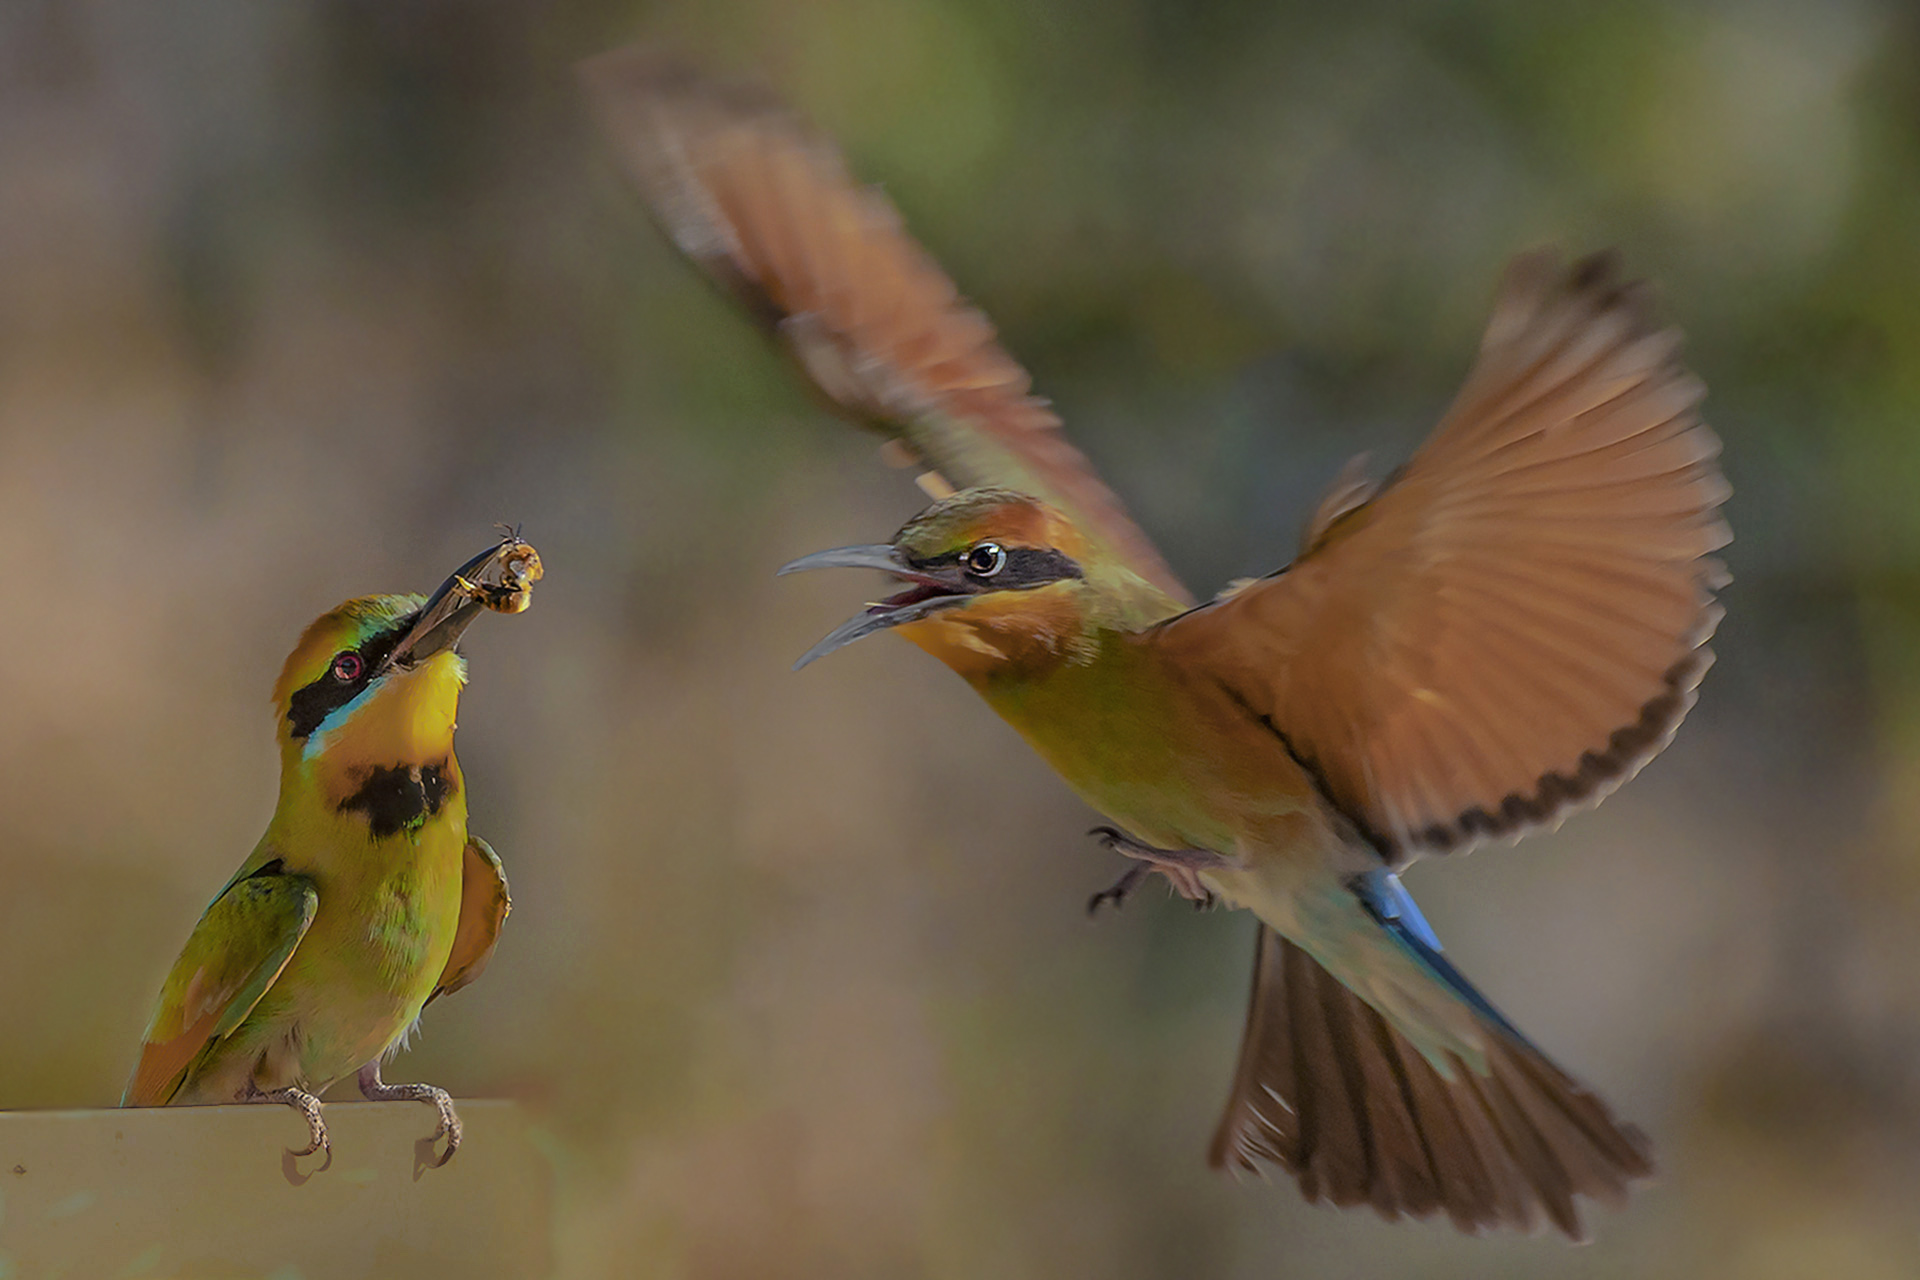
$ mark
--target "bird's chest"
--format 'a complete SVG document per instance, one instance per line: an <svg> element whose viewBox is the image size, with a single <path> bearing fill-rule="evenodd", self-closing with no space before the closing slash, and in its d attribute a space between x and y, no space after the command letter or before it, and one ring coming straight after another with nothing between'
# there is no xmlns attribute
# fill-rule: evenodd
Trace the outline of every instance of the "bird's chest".
<svg viewBox="0 0 1920 1280"><path fill-rule="evenodd" d="M424 1001L446 960L458 919L462 882L466 808L457 768L450 758L437 764L352 769L335 789L343 793L332 805L329 828L320 844L328 853L312 870L320 900L318 914L301 952L314 951L331 968L347 972L347 989L365 992L368 1000Z"/></svg>
<svg viewBox="0 0 1920 1280"><path fill-rule="evenodd" d="M437 978L446 961L458 915L460 886L457 874L448 875L437 859L413 865L368 889L358 923L359 942L375 971L389 979L392 989L411 992L425 979Z"/></svg>
<svg viewBox="0 0 1920 1280"><path fill-rule="evenodd" d="M1231 708L1217 708L1145 659L1121 654L1097 663L1059 669L1044 680L975 685L1000 715L1016 728L1087 802L1143 840L1168 848L1197 847L1232 853L1272 822L1293 820L1309 802L1310 787L1302 774L1298 789L1285 786L1286 774L1298 772L1265 736L1236 723Z"/></svg>
<svg viewBox="0 0 1920 1280"><path fill-rule="evenodd" d="M445 968L457 927L460 907L462 831L429 829L415 839L406 832L371 844L368 860L348 873L317 877L320 902L315 920L279 986L297 1001L307 1078L318 1080L339 1076L378 1055L414 1022Z"/></svg>

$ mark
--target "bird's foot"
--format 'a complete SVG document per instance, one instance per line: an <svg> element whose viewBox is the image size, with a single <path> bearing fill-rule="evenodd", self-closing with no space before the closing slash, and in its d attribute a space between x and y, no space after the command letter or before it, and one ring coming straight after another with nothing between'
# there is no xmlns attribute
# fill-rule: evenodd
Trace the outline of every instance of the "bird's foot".
<svg viewBox="0 0 1920 1280"><path fill-rule="evenodd" d="M1144 878L1151 873L1152 868L1142 862L1129 867L1118 880L1108 887L1091 895L1087 903L1087 913L1090 918L1097 918L1102 905L1110 902L1116 911L1122 907L1126 899Z"/></svg>
<svg viewBox="0 0 1920 1280"><path fill-rule="evenodd" d="M1129 868L1112 886L1092 896L1088 904L1089 915L1095 915L1103 903L1111 901L1117 909L1146 875L1156 871L1165 876L1175 892L1204 909L1214 904L1214 895L1200 879L1202 872L1226 868L1233 865L1230 859L1212 851L1195 849L1161 849L1142 843L1109 826L1098 826L1089 831L1106 849L1136 860L1138 865Z"/></svg>
<svg viewBox="0 0 1920 1280"><path fill-rule="evenodd" d="M454 1108L451 1096L446 1090L424 1083L387 1084L382 1080L378 1061L365 1065L358 1073L358 1085L363 1097L371 1101L417 1101L433 1104L439 1112L440 1124L432 1139L446 1138L446 1149L433 1163L433 1167L443 1166L461 1145L463 1126Z"/></svg>
<svg viewBox="0 0 1920 1280"><path fill-rule="evenodd" d="M250 1103L277 1103L292 1107L300 1112L308 1122L311 1142L306 1148L289 1153L297 1158L311 1155L318 1151L330 1152L330 1140L322 1114L322 1105L316 1095L291 1086L277 1090L261 1091L249 1081L246 1092L240 1095L239 1101Z"/></svg>

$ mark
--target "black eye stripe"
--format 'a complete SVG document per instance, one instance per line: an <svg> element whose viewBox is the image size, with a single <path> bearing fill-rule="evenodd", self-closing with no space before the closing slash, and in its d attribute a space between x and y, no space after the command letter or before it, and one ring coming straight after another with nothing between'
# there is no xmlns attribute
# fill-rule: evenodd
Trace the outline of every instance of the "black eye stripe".
<svg viewBox="0 0 1920 1280"><path fill-rule="evenodd" d="M296 740L308 738L332 712L349 701L364 689L364 670L362 680L344 684L334 679L330 674L296 691L290 696L287 717L290 727L290 737Z"/></svg>
<svg viewBox="0 0 1920 1280"><path fill-rule="evenodd" d="M974 548L968 548L928 560L911 562L915 568L924 570L959 569L967 579L981 589L1004 590L1028 588L1068 579L1084 579L1084 573L1075 561L1060 551L1051 548L1011 547L1002 546L1006 559L1004 567L989 578L967 571L967 558Z"/></svg>
<svg viewBox="0 0 1920 1280"><path fill-rule="evenodd" d="M289 699L287 715L292 740L308 738L330 714L356 697L365 689L373 673L392 652L417 618L417 612L401 619L357 650L363 661L360 676L352 682L342 682L333 677L330 657L327 674L294 692Z"/></svg>
<svg viewBox="0 0 1920 1280"><path fill-rule="evenodd" d="M1007 550L1006 566L992 579L996 588L1037 585L1067 579L1079 579L1084 576L1077 563L1063 553L1051 548L1012 548Z"/></svg>

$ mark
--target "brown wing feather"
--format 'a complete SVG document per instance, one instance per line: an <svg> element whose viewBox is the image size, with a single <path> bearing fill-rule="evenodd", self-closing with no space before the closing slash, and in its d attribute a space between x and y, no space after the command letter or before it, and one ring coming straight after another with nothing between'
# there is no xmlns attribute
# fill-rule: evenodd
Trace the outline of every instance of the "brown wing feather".
<svg viewBox="0 0 1920 1280"><path fill-rule="evenodd" d="M1060 428L1060 419L1031 391L1029 374L995 342L995 329L903 227L898 211L882 193L854 181L837 149L759 90L710 82L678 62L641 48L627 48L583 62L580 73L607 131L674 244L733 294L789 349L819 389L854 418L899 438L952 488L992 485L1020 490L1060 508L1101 548L1180 601L1190 598L1151 544Z"/></svg>
<svg viewBox="0 0 1920 1280"><path fill-rule="evenodd" d="M491 847L477 836L470 837L464 856L460 913L454 942L447 964L428 1002L466 986L481 975L493 955L500 931L512 905L503 866Z"/></svg>
<svg viewBox="0 0 1920 1280"><path fill-rule="evenodd" d="M1476 364L1451 411L1406 469L1371 502L1316 522L1309 550L1290 568L1163 625L1151 638L1274 723L1340 806L1394 862L1552 823L1609 792L1663 747L1692 703L1719 611L1711 596L1724 577L1710 554L1730 540L1717 509L1729 491L1715 463L1719 443L1693 412L1703 389L1677 362L1678 334L1654 327L1644 287L1620 283L1610 257L1565 266L1551 253L1532 253L1510 267Z"/></svg>
<svg viewBox="0 0 1920 1280"><path fill-rule="evenodd" d="M142 1045L141 1054L123 1094L121 1106L164 1106L176 1093L194 1059L215 1039L214 1028L223 1010L210 1007L181 1028L178 1033L162 1040L149 1040Z"/></svg>
<svg viewBox="0 0 1920 1280"><path fill-rule="evenodd" d="M1576 1195L1618 1206L1630 1183L1653 1172L1643 1136L1612 1118L1604 1104L1530 1046L1489 1027L1489 1075L1478 1076L1456 1060L1454 1079L1447 1080L1375 1011L1293 944L1263 925L1256 957L1254 985L1236 1079L1209 1156L1213 1166L1257 1172L1265 1162L1294 1174L1307 1198L1344 1207L1369 1204L1385 1219L1426 1218L1442 1212L1459 1230L1535 1229L1545 1221L1575 1240L1582 1237Z"/></svg>
<svg viewBox="0 0 1920 1280"><path fill-rule="evenodd" d="M171 1100L185 1081L194 1062L240 1025L283 971L318 911L318 894L312 879L282 872L277 859L233 879L207 908L164 982L133 1073L122 1097L123 1106L159 1106Z"/></svg>

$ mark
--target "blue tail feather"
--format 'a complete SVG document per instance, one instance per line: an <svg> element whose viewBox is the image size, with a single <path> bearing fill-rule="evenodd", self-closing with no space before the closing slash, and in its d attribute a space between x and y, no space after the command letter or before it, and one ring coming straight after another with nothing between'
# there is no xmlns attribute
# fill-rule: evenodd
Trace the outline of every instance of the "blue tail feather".
<svg viewBox="0 0 1920 1280"><path fill-rule="evenodd" d="M1490 1023L1521 1044L1534 1047L1446 958L1437 936L1396 874L1381 868L1355 878L1350 885L1369 915L1411 952L1440 980Z"/></svg>

